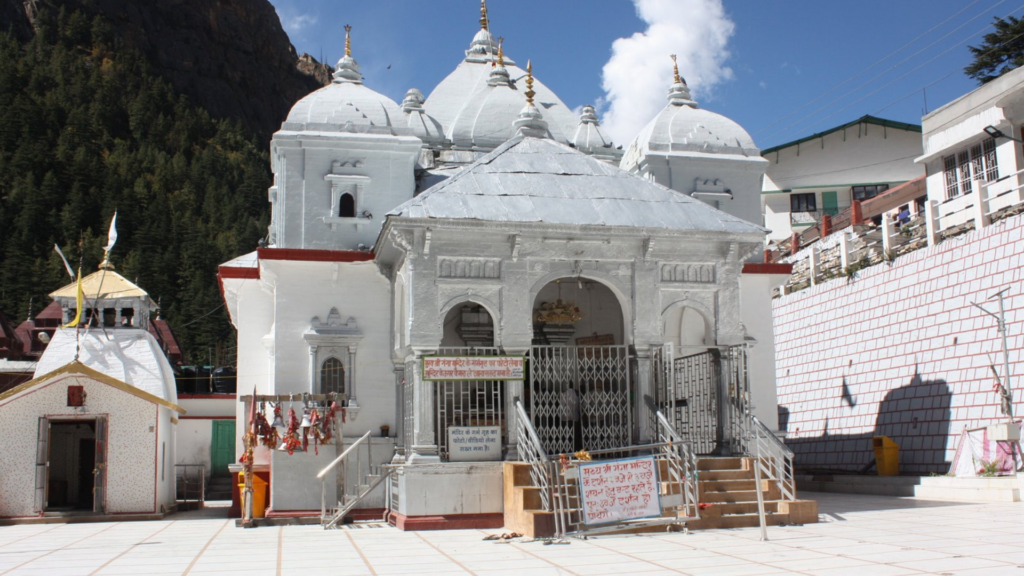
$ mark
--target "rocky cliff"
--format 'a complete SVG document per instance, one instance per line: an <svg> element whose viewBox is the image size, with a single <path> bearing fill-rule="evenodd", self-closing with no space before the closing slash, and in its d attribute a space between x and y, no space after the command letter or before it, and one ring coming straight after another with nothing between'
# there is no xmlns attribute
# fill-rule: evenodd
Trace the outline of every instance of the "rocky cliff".
<svg viewBox="0 0 1024 576"><path fill-rule="evenodd" d="M82 10L92 21L97 16L108 22L119 38L145 55L156 70L172 83L177 90L218 118L235 118L265 141L277 130L294 102L329 81L330 69L308 55L297 55L273 6L265 0L0 0L0 29L10 30L22 40L32 37L34 16L42 9Z"/></svg>

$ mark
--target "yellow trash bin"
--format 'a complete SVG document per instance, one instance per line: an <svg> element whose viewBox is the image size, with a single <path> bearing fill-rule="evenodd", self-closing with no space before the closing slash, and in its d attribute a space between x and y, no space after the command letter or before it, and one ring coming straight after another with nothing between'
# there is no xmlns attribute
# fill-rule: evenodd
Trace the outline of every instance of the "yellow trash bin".
<svg viewBox="0 0 1024 576"><path fill-rule="evenodd" d="M887 436L873 436L873 447L875 455L877 472L879 476L895 476L899 474L899 446Z"/></svg>
<svg viewBox="0 0 1024 576"><path fill-rule="evenodd" d="M265 518L266 504L267 482L254 473L252 477L253 487L253 518ZM238 473L238 485L243 517L245 512L245 489L244 472Z"/></svg>

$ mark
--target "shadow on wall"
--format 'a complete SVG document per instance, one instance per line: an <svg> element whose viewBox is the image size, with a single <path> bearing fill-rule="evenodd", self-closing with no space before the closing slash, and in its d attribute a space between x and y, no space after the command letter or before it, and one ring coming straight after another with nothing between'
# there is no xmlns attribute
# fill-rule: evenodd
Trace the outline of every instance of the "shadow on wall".
<svg viewBox="0 0 1024 576"><path fill-rule="evenodd" d="M907 385L890 391L880 403L873 432L858 434L830 434L828 416L825 416L824 431L821 436L809 437L802 435L798 429L790 430L790 409L784 405L779 407L779 429L788 433L786 444L794 451L796 468L804 470L827 470L857 472L864 470L874 461L872 437L882 435L889 437L900 446L900 472L906 474L947 473L950 464L945 460L950 427L952 394L945 380L924 380L916 373ZM844 378L842 391L843 407L829 411L836 416L856 405Z"/></svg>

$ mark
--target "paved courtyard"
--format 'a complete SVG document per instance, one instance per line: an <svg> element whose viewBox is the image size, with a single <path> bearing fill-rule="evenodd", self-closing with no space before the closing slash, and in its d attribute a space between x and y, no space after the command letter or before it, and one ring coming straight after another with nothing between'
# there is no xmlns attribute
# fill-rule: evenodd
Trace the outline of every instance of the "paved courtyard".
<svg viewBox="0 0 1024 576"><path fill-rule="evenodd" d="M546 545L541 541L500 543L482 539L493 531L402 532L380 525L326 532L315 526L241 530L226 519L191 512L155 522L14 526L0 528L0 576L166 575L235 576L321 575L473 574L499 576L630 574L751 575L776 574L893 576L911 574L1024 576L1024 504L953 504L884 497L804 493L804 497L819 498L821 524L769 528L770 542L760 542L758 529L600 537L564 545Z"/></svg>

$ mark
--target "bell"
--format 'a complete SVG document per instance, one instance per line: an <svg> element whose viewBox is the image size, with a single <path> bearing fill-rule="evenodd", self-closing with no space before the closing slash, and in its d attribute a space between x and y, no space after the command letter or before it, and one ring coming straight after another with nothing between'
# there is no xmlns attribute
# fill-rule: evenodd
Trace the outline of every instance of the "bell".
<svg viewBox="0 0 1024 576"><path fill-rule="evenodd" d="M309 411L305 409L300 427L306 429L310 428L312 425L310 418Z"/></svg>
<svg viewBox="0 0 1024 576"><path fill-rule="evenodd" d="M287 447L286 443L282 441L282 442L280 445L277 449L278 451L287 452Z"/></svg>
<svg viewBox="0 0 1024 576"><path fill-rule="evenodd" d="M273 422L271 426L275 428L284 428L286 427L280 414L276 414Z"/></svg>

